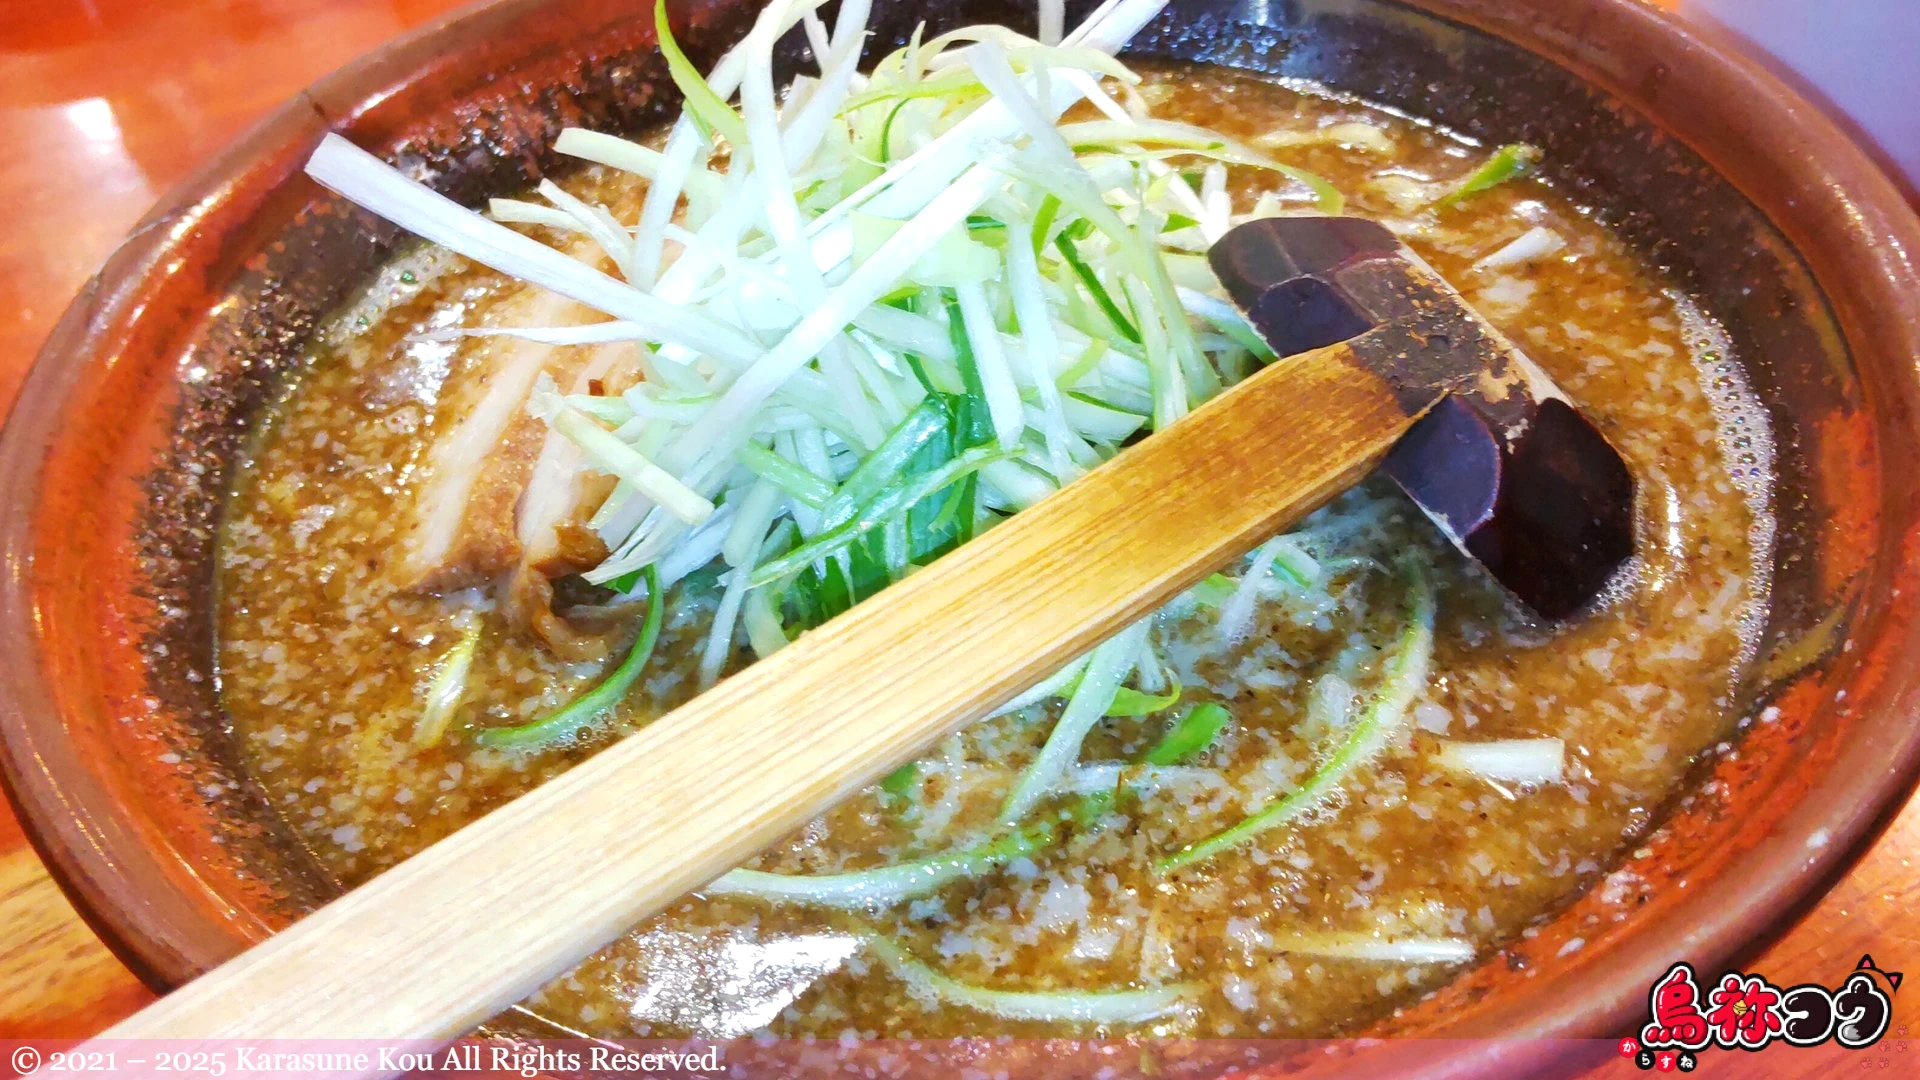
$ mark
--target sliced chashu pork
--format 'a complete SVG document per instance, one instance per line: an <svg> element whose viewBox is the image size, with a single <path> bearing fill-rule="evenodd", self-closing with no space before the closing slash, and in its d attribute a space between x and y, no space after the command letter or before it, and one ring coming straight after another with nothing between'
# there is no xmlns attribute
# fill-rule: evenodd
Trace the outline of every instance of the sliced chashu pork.
<svg viewBox="0 0 1920 1080"><path fill-rule="evenodd" d="M544 372L563 388L584 388L588 370L613 371L625 346L555 347L505 337L471 338L442 391L439 408L442 419L422 462L423 478L407 510L412 517L397 567L397 583L406 588L440 592L490 583L522 568L530 554L543 565L561 571L562 532L581 550L578 532L606 489L583 476L567 475L549 491L545 482L564 468L557 460L545 467L535 515L523 525L521 511L530 482L548 454L551 434L544 423L528 413L527 403L536 380ZM573 301L528 286L498 302L494 325L555 326L592 322L604 318ZM578 474L577 457L565 469Z"/></svg>
<svg viewBox="0 0 1920 1080"><path fill-rule="evenodd" d="M615 487L615 478L593 471L574 442L548 429L517 509L516 534L522 552L507 591L508 608L515 620L527 626L558 655L571 660L595 659L604 654L605 644L601 634L581 631L552 611L552 579L588 570L605 559L609 551L587 521ZM567 393L587 393L598 384L598 391L618 393L632 384L636 379L635 345L623 344L597 346L575 374L572 385L560 384Z"/></svg>
<svg viewBox="0 0 1920 1080"><path fill-rule="evenodd" d="M598 535L587 526L587 519L612 491L617 480L592 469L577 446L558 432L547 429L516 515L516 533L523 550L521 562L529 569L550 578L586 571L606 558L608 551ZM571 383L555 378L564 394L620 393L633 384L636 372L636 347L628 342L592 347L575 372Z"/></svg>

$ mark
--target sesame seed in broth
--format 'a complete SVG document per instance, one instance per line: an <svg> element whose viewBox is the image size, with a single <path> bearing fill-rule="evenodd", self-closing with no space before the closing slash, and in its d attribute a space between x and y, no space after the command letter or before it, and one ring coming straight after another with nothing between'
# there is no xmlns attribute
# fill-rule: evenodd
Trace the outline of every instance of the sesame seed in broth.
<svg viewBox="0 0 1920 1080"><path fill-rule="evenodd" d="M1732 730L1733 685L1768 596L1770 435L1721 333L1558 192L1531 179L1506 184L1440 216L1408 209L1407 192L1467 172L1483 155L1435 127L1222 71L1148 70L1145 89L1160 110L1248 139L1363 122L1386 136L1276 147L1281 159L1325 175L1348 194L1351 211L1385 219L1588 411L1624 455L1642 491L1640 554L1598 612L1552 632L1527 621L1390 489L1369 483L1303 523L1299 544L1332 570L1323 590L1262 589L1247 633L1222 634L1216 609L1179 602L1155 618L1154 650L1192 700L1221 701L1235 720L1203 758L1116 802L1103 824L927 897L850 916L735 897L688 897L547 987L529 1004L565 1027L596 1035L1088 1033L1087 1026L1008 1020L933 1001L889 975L859 943L862 922L955 980L1006 989L1110 988L1192 982L1191 1005L1121 1031L1154 1034L1314 1036L1354 1029L1448 980L1464 961L1435 942L1485 953L1599 880L1704 751ZM359 882L581 759L613 736L526 757L478 748L473 732L541 717L599 679L600 663L567 663L517 635L487 588L438 597L395 589L386 571L401 539L394 509L419 493L425 446L457 418L461 373L482 362L490 341L419 342L420 331L511 322L530 290L454 258L403 258L323 336L309 368L269 413L228 510L220 558L220 687L249 767L320 862L344 883ZM763 871L821 873L894 863L980 838L1058 712L1056 703L984 721L950 738L920 763L912 800L870 789L755 860ZM1307 816L1193 867L1156 875L1153 862L1297 788L1327 756L1395 646L1405 605L1389 565L1410 548L1428 552L1440 597L1432 677L1397 740ZM717 588L709 571L678 587L654 667L618 711L616 729L631 729L690 697ZM1566 763L1561 781L1518 785L1442 767L1435 756L1447 743L1558 738ZM436 665L470 618L482 620L482 642L448 738L423 749L411 737ZM1104 721L1085 742L1084 763L1133 758L1165 732L1165 713ZM1475 265L1535 227L1565 242L1545 258ZM615 177L592 169L569 183L611 202L638 198ZM1360 939L1439 950L1388 957L1323 944ZM1235 169L1236 195L1250 199L1267 179Z"/></svg>

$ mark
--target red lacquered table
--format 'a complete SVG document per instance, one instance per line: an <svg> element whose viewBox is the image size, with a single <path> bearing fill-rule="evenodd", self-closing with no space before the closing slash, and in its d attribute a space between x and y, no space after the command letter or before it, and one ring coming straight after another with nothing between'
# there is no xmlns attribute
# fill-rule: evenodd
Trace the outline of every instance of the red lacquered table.
<svg viewBox="0 0 1920 1080"><path fill-rule="evenodd" d="M461 4L458 0L0 0L0 407L9 406L41 340L80 285L162 192L263 113L328 71ZM0 806L0 1038L73 1036L93 1033L136 1009L152 996L98 941L51 881L9 812ZM1920 927L1908 914L1920 901L1920 799L1903 810L1844 877L1771 946L1744 966L1783 986L1810 980L1831 985L1869 951L1883 969L1920 971ZM1769 1075L1821 1075L1841 1065L1905 1072L1915 1066L1903 1047L1913 1007L1897 995L1894 1029L1870 1054L1842 1058L1819 1052L1766 1057Z"/></svg>

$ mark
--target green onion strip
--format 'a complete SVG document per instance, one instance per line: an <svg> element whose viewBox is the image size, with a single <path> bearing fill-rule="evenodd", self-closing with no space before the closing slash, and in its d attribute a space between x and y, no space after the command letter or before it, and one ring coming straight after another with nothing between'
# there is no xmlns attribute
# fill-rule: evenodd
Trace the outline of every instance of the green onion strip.
<svg viewBox="0 0 1920 1080"><path fill-rule="evenodd" d="M651 658L663 623L666 600L657 568L650 564L641 573L647 588L647 610L639 635L625 658L602 682L548 716L520 726L488 729L478 734L476 741L483 746L496 749L523 751L548 748L575 739L625 698Z"/></svg>
<svg viewBox="0 0 1920 1080"><path fill-rule="evenodd" d="M1407 620L1394 655L1386 662L1382 688L1336 751L1299 788L1228 829L1187 846L1156 864L1163 873L1191 866L1246 843L1263 833L1286 824L1313 810L1353 772L1376 758L1403 723L1414 700L1426 687L1432 654L1435 601L1431 580L1419 557L1411 556L1402 561L1401 572L1407 587L1408 607Z"/></svg>

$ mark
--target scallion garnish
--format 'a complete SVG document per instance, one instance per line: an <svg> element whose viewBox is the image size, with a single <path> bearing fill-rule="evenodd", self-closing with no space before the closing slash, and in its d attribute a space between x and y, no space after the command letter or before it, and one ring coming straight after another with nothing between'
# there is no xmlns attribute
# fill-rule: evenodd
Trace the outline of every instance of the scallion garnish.
<svg viewBox="0 0 1920 1080"><path fill-rule="evenodd" d="M745 127L740 117L713 89L680 47L671 30L665 0L656 0L654 15L659 46L667 65L670 77L683 95L686 113L707 132L718 135L736 147L745 147L749 143Z"/></svg>
<svg viewBox="0 0 1920 1080"><path fill-rule="evenodd" d="M1106 712L1107 717L1133 717L1146 716L1170 708L1178 702L1181 696L1181 688L1176 686L1164 695L1149 694L1124 686L1118 689Z"/></svg>
<svg viewBox="0 0 1920 1080"><path fill-rule="evenodd" d="M1140 332L1119 308L1098 276L1079 251L1075 240L1085 239L1091 232L1091 225L1082 219L1055 236L1055 243L1063 258L1083 284L1109 322L1127 340L1139 345L1142 340Z"/></svg>
<svg viewBox="0 0 1920 1080"><path fill-rule="evenodd" d="M630 694L658 642L667 588L713 563L725 587L701 654L700 677L710 683L731 659L739 631L764 656L1099 464L1141 434L1172 423L1271 354L1214 282L1198 248L1254 214L1275 212L1278 194L1236 208L1232 191L1283 176L1311 189L1322 212L1339 212L1341 195L1328 181L1208 129L1161 120L1109 88L1139 81L1112 55L1163 7L1163 0L1109 0L1084 27L1042 43L1011 32L921 38L863 70L867 5L842 4L830 35L801 0L770 0L745 39L703 74L682 50L656 0L658 40L685 107L661 149L575 128L561 134L557 150L647 179L637 223L549 182L542 202L501 201L492 220L451 202L335 136L308 163L314 178L395 223L496 270L572 298L613 318L578 326L449 328L449 336L506 334L555 346L633 344L643 380L623 393L565 393L543 383L534 411L618 485L589 522L611 555L582 576L626 596L644 591L649 608L633 647L603 681L544 719L478 734L482 746L538 750L576 739ZM1211 747L1231 718L1211 701L1184 710L1141 762L1080 765L1082 743L1106 717L1161 714L1178 706L1142 622L1015 701L1012 710L1064 696L1065 708L1000 808L998 836L944 856L810 881L736 877L770 895L884 902L999 865L1052 837L1034 818L1094 828L1114 813L1118 793L1221 775L1183 763ZM1399 700L1422 678L1430 629L1412 619L1374 706L1302 790L1166 862L1183 866L1295 817L1378 751ZM1189 593L1230 623L1250 623L1268 598L1324 600L1341 558L1284 538L1265 545L1239 579L1214 576ZM804 20L820 67L783 102L774 87L776 44ZM1449 206L1524 172L1538 151L1506 146L1440 201ZM436 673L422 735L449 721L463 650L457 645ZM1046 1003L952 983L946 991L1016 1012ZM888 799L918 798L923 774L909 765L881 783ZM1083 1015L1133 1000L1089 997ZM1083 101L1099 118L1061 120ZM1049 715L1038 709L1004 722L1017 726Z"/></svg>
<svg viewBox="0 0 1920 1080"><path fill-rule="evenodd" d="M1232 721L1231 713L1223 706L1214 702L1206 702L1194 706L1182 713L1168 732L1142 759L1145 764L1153 766L1171 766L1185 762L1205 752Z"/></svg>
<svg viewBox="0 0 1920 1080"><path fill-rule="evenodd" d="M1402 724L1415 697L1425 688L1432 652L1435 605L1433 585L1419 556L1409 556L1402 562L1401 573L1407 592L1407 621L1394 654L1386 661L1381 688L1335 752L1297 790L1271 803L1234 826L1188 846L1160 861L1155 868L1164 873L1189 866L1251 841L1255 836L1287 823L1316 808L1355 769L1377 757Z"/></svg>
<svg viewBox="0 0 1920 1080"><path fill-rule="evenodd" d="M1452 190L1436 201L1435 205L1441 209L1451 208L1466 200L1527 173L1541 158L1542 150L1530 144L1516 143L1502 146Z"/></svg>
<svg viewBox="0 0 1920 1080"><path fill-rule="evenodd" d="M1041 823L1002 834L996 838L953 852L871 869L817 875L772 873L737 868L713 882L703 891L716 895L744 895L766 900L854 910L893 904L933 894L953 881L979 877L1018 857L1034 854L1053 841L1053 830Z"/></svg>
<svg viewBox="0 0 1920 1080"><path fill-rule="evenodd" d="M582 731L599 722L607 712L623 701L651 658L663 623L666 600L657 568L649 564L641 573L647 588L647 612L635 642L624 659L602 682L548 716L520 726L488 729L476 735L476 743L489 748L521 751L547 748L577 739Z"/></svg>

